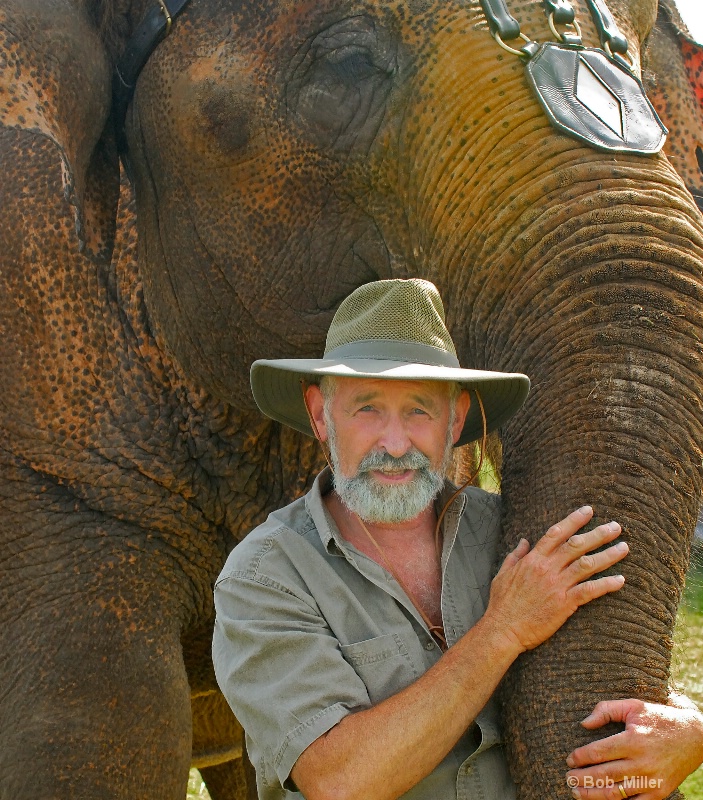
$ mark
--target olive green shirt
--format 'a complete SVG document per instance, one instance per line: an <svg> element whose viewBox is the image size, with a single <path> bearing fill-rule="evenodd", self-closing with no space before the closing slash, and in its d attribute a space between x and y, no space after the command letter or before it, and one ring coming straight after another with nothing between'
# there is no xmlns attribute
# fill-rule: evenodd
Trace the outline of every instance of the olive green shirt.
<svg viewBox="0 0 703 800"><path fill-rule="evenodd" d="M413 683L443 655L421 617L395 579L384 568L343 539L321 498L331 487L329 471L323 471L307 495L273 514L232 551L215 586L216 623L212 650L218 683L246 733L247 751L256 769L259 800L290 800L301 797L289 775L302 751L347 715L379 703ZM442 613L448 644L452 645L485 613L500 527L500 498L470 486L454 500L443 521ZM515 796L503 750L495 701L491 698L472 726L434 771L403 796L404 800L511 800Z"/></svg>

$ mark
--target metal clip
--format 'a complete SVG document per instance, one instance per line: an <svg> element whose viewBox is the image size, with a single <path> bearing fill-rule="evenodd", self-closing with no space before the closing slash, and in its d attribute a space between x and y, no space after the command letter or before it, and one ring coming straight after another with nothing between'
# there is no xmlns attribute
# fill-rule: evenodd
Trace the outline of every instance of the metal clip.
<svg viewBox="0 0 703 800"><path fill-rule="evenodd" d="M166 24L165 35L168 35L170 31L172 23L172 18L169 10L166 4L165 0L158 0L160 6L163 12L166 19Z"/></svg>
<svg viewBox="0 0 703 800"><path fill-rule="evenodd" d="M505 50L513 54L523 57L533 55L529 52L526 52L524 49L518 50L506 44L502 39L497 31L493 31L493 36L497 43ZM518 37L529 44L533 44L531 39L521 32Z"/></svg>
<svg viewBox="0 0 703 800"><path fill-rule="evenodd" d="M619 63L631 72L635 72L635 61L627 49L623 52L613 52L610 42L606 40L603 44L603 48L611 59Z"/></svg>
<svg viewBox="0 0 703 800"><path fill-rule="evenodd" d="M557 31L555 24L555 15L553 11L548 18L548 22L550 29L555 37L565 43L572 45L580 45L582 42L582 33L578 22L575 18L569 23L563 23L566 25L571 25L575 28L575 33L567 32L563 34Z"/></svg>

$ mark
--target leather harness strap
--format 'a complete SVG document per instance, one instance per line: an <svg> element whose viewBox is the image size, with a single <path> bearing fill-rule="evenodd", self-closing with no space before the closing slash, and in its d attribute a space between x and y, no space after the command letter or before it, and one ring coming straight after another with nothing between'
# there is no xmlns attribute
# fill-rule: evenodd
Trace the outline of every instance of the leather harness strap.
<svg viewBox="0 0 703 800"><path fill-rule="evenodd" d="M115 68L113 79L113 106L118 148L120 153L124 154L126 150L124 127L126 113L134 93L140 72L159 43L169 33L172 22L181 12L190 0L158 0L158 5L151 7L129 41Z"/></svg>

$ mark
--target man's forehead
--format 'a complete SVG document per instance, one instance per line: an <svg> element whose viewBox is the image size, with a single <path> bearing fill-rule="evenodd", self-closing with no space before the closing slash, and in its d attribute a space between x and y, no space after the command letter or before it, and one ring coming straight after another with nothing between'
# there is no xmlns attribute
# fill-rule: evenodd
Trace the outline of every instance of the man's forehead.
<svg viewBox="0 0 703 800"><path fill-rule="evenodd" d="M450 397L450 384L445 381L421 380L403 380L368 378L336 377L335 382L344 395L359 400L369 400L380 397L405 395L428 399Z"/></svg>

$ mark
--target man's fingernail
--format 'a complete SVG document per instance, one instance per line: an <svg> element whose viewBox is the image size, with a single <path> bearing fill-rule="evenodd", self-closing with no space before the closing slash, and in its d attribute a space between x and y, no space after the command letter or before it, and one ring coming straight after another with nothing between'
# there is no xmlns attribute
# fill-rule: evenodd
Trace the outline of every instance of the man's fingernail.
<svg viewBox="0 0 703 800"><path fill-rule="evenodd" d="M566 763L569 768L574 768L576 765L574 758L570 755L566 758Z"/></svg>
<svg viewBox="0 0 703 800"><path fill-rule="evenodd" d="M579 790L575 788L573 789L572 790L572 796L577 799L575 800L580 800L581 796Z"/></svg>
<svg viewBox="0 0 703 800"><path fill-rule="evenodd" d="M592 508L590 505L586 505L578 509L579 513L586 514L592 512Z"/></svg>

